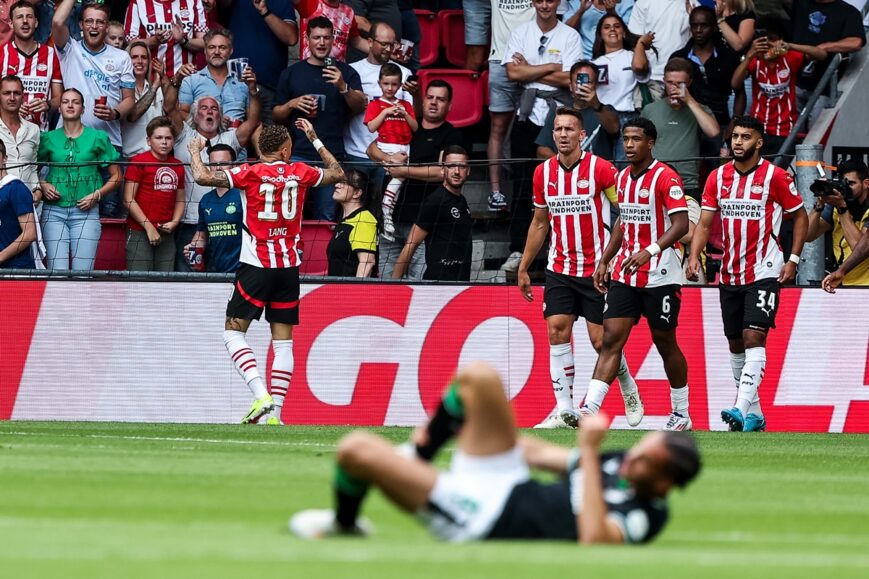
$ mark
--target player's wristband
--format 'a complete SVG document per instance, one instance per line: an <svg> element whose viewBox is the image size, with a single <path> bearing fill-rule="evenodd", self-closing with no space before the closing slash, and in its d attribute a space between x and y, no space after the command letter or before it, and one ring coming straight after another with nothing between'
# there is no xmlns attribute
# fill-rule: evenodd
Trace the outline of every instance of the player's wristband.
<svg viewBox="0 0 869 579"><path fill-rule="evenodd" d="M800 256L795 254L791 254L789 258L789 261L794 263L798 265L800 264L801 260Z"/></svg>
<svg viewBox="0 0 869 579"><path fill-rule="evenodd" d="M322 141L318 138L313 141L312 140L312 145L318 153L323 147L324 149L324 143L323 145Z"/></svg>
<svg viewBox="0 0 869 579"><path fill-rule="evenodd" d="M649 252L651 256L655 256L659 254L662 250L661 248L657 243L653 242L648 246L644 249Z"/></svg>

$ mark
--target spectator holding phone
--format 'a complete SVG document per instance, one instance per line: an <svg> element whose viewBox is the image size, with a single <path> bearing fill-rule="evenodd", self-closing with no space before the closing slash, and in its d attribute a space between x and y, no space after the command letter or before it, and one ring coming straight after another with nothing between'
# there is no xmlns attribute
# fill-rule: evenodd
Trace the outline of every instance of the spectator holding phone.
<svg viewBox="0 0 869 579"><path fill-rule="evenodd" d="M376 142L378 149L388 156L398 153L408 154L412 135L419 127L412 106L408 101L397 98L396 94L401 86L402 73L397 65L389 63L381 67L379 84L382 91L382 96L370 102L366 111L364 121L370 132L378 134ZM389 241L394 241L395 228L391 217L403 182L402 178L392 177L389 182L384 193L382 202L383 220L383 234Z"/></svg>
<svg viewBox="0 0 869 579"><path fill-rule="evenodd" d="M311 122L326 148L341 162L346 161L343 136L345 123L353 115L363 112L367 104L365 95L361 90L360 78L354 69L330 56L334 39L332 22L327 18L319 16L308 21L305 32L311 55L286 69L279 79L273 116L275 123L285 124L290 130L294 146L291 160L312 163L320 162L320 157L310 142L296 125L295 120L302 118ZM334 185L310 188L308 196L310 207L309 216L313 219L335 221L336 209L332 196Z"/></svg>
<svg viewBox="0 0 869 579"><path fill-rule="evenodd" d="M733 76L732 85L735 89L742 85L747 75L752 77L752 116L763 121L764 128L762 155L773 155L779 151L794 128L798 115L796 88L799 71L811 60L822 61L828 57L826 51L822 48L785 42L783 25L776 19L763 19L757 33L765 35L755 39Z"/></svg>

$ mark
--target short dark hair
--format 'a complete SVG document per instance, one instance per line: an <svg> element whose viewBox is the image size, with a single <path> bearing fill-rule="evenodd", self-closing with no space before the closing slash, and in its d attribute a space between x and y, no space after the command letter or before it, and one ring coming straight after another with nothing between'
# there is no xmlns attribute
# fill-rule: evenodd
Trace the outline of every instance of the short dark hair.
<svg viewBox="0 0 869 579"><path fill-rule="evenodd" d="M229 41L230 45L234 44L233 43L233 37L232 32L225 28L214 28L207 31L203 38L203 40L206 45L216 36L222 36L226 37Z"/></svg>
<svg viewBox="0 0 869 579"><path fill-rule="evenodd" d="M690 17L695 14L699 14L704 13L712 18L713 23L717 20L717 16L715 10L709 6L703 5L698 5L690 12L689 17L690 22Z"/></svg>
<svg viewBox="0 0 869 579"><path fill-rule="evenodd" d="M599 70L597 66L591 60L582 59L573 64L571 67L569 75L572 77L582 68L588 68L594 71L595 78L595 82L597 82L599 78Z"/></svg>
<svg viewBox="0 0 869 579"><path fill-rule="evenodd" d="M665 66L664 73L671 72L683 72L687 73L690 79L693 79L694 73L694 64L690 61L684 58L678 57L672 57Z"/></svg>
<svg viewBox="0 0 869 579"><path fill-rule="evenodd" d="M19 0L10 7L9 12L10 20L14 15L15 10L21 8L27 8L33 10L34 16L38 18L35 6L30 2L26 0Z"/></svg>
<svg viewBox="0 0 869 579"><path fill-rule="evenodd" d="M11 75L7 75L1 78L0 79L0 85L7 82L17 82L21 87L23 92L24 87L23 80L18 76L13 74Z"/></svg>
<svg viewBox="0 0 869 579"><path fill-rule="evenodd" d="M173 138L177 137L176 131L171 120L165 116L158 116L149 121L146 127L146 134L149 139L153 134L158 128L169 128L172 134Z"/></svg>
<svg viewBox="0 0 869 579"><path fill-rule="evenodd" d="M632 128L638 128L644 131L644 134L652 140L657 140L657 129L653 122L647 118L639 116L629 120L624 124L623 129Z"/></svg>
<svg viewBox="0 0 869 579"><path fill-rule="evenodd" d="M111 16L110 7L106 4L101 3L90 1L92 2L85 3L82 7L81 16L80 18L83 22L85 12L89 9L97 10L103 12L108 20Z"/></svg>
<svg viewBox="0 0 869 579"><path fill-rule="evenodd" d="M582 115L580 111L570 107L561 106L556 109L555 116L570 116L575 118L578 120L580 128L584 128L584 123Z"/></svg>
<svg viewBox="0 0 869 579"><path fill-rule="evenodd" d="M864 162L858 158L850 158L839 163L837 167L837 175L842 176L848 173L855 172L861 181L869 178L869 170Z"/></svg>
<svg viewBox="0 0 869 579"><path fill-rule="evenodd" d="M452 101L453 94L453 90L451 85L447 81L440 79L433 79L428 85L426 89L426 93L430 88L445 88L447 91L447 97L448 103Z"/></svg>
<svg viewBox="0 0 869 579"><path fill-rule="evenodd" d="M379 79L381 80L386 77L397 77L401 80L403 75L401 70L397 64L392 63L388 63L381 66L379 73Z"/></svg>
<svg viewBox="0 0 869 579"><path fill-rule="evenodd" d="M683 487L693 480L701 469L701 463L699 449L694 438L685 433L677 432L664 432L664 444L669 454L670 458L665 466L665 471L676 486Z"/></svg>
<svg viewBox="0 0 869 579"><path fill-rule="evenodd" d="M756 131L758 133L763 137L764 131L764 125L755 117L749 115L733 116L733 128L738 127L745 128Z"/></svg>
<svg viewBox="0 0 869 579"><path fill-rule="evenodd" d="M310 36L312 29L317 28L332 30L334 30L334 27L332 23L327 17L323 16L316 16L308 21L307 26L306 32L306 36Z"/></svg>
<svg viewBox="0 0 869 579"><path fill-rule="evenodd" d="M282 125L264 125L261 130L258 143L261 154L272 154L278 152L282 144L291 138L286 127Z"/></svg>
<svg viewBox="0 0 869 579"><path fill-rule="evenodd" d="M767 31L767 36L772 35L780 39L785 39L789 32L789 28L785 26L785 20L776 17L764 16L757 19L755 30L764 29Z"/></svg>
<svg viewBox="0 0 869 579"><path fill-rule="evenodd" d="M449 145L443 149L441 156L441 161L445 160L448 155L460 155L465 157L469 159L469 155L467 151L462 147L458 145Z"/></svg>
<svg viewBox="0 0 869 579"><path fill-rule="evenodd" d="M218 143L213 145L209 148L207 152L209 156L215 152L229 152L232 162L237 159L237 154L234 148L228 144L224 143Z"/></svg>

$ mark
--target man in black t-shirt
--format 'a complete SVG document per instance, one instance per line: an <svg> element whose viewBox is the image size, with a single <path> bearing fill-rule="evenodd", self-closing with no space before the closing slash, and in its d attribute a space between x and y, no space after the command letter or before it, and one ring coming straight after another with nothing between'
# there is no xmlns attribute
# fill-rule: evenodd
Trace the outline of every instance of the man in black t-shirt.
<svg viewBox="0 0 869 579"><path fill-rule="evenodd" d="M393 220L396 229L393 242L381 236L378 243L380 271L382 278L391 278L394 265L405 245L411 229L417 218L422 202L430 193L438 188L443 179L440 167L441 153L447 146L463 144L462 133L445 120L452 102L452 88L447 82L438 79L430 82L426 88L420 125L411 140L409 157L401 153L386 156L373 141L367 152L369 157L384 164L392 177L405 179L405 183L393 212ZM422 280L425 267L424 250L419 247L408 266L406 279Z"/></svg>
<svg viewBox="0 0 869 579"><path fill-rule="evenodd" d="M369 524L358 516L361 504L371 485L380 488L388 499L407 512L417 514L435 537L451 541L506 539L562 540L585 543L635 544L648 542L661 532L668 519L667 496L674 487L684 487L700 472L700 456L694 439L682 432L654 432L646 435L632 448L624 452L599 452L610 420L601 414L584 418L576 447L569 449L531 437L520 438L503 384L495 368L478 362L462 370L446 390L430 422L414 433L412 443L395 448L385 439L361 430L350 434L338 444L335 485L337 510L306 510L290 518L290 530L302 538L319 538L331 535L366 534ZM461 431L449 470L437 470L430 462L442 445ZM541 484L530 477L531 467L562 475L562 481Z"/></svg>
<svg viewBox="0 0 869 579"><path fill-rule="evenodd" d="M444 149L442 157L443 185L423 199L415 222L407 238L406 243L393 268L392 275L393 279L401 279L406 273L413 256L420 244L425 241L425 258L426 268L423 278L428 280L451 281L469 281L472 250L472 223L469 207L461 191L469 175L468 154L461 146L453 145Z"/></svg>

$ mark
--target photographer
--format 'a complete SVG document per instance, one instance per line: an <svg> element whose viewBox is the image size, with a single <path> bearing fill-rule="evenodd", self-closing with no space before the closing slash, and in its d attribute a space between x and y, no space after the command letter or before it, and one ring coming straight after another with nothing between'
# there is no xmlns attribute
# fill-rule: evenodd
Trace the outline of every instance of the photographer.
<svg viewBox="0 0 869 579"><path fill-rule="evenodd" d="M832 248L836 267L840 266L851 254L861 238L861 229L869 223L869 172L862 161L849 160L841 163L838 168L839 179L828 181L816 181L811 188L816 196L816 202L809 216L809 225L807 241L813 241L828 232L832 231ZM848 272L843 282L845 286L869 286L869 262L865 261Z"/></svg>

